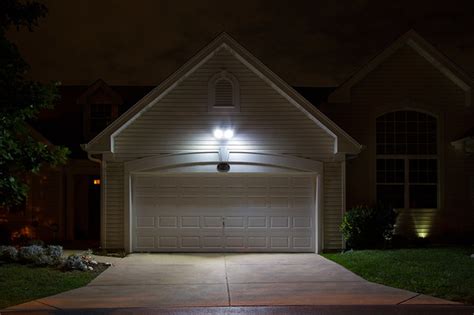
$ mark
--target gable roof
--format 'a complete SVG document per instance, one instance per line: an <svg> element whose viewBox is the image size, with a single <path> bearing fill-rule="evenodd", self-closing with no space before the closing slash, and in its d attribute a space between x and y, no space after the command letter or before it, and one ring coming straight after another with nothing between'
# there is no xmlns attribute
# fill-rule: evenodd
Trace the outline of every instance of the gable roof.
<svg viewBox="0 0 474 315"><path fill-rule="evenodd" d="M424 58L455 84L465 91L465 105L470 106L472 101L471 96L471 91L474 84L472 79L459 67L413 30L410 30L399 38L353 75L336 89L329 97L329 102L334 103L346 103L350 102L351 96L351 88L365 77L399 49L405 45L407 45L414 49L418 54Z"/></svg>
<svg viewBox="0 0 474 315"><path fill-rule="evenodd" d="M122 104L123 101L120 95L109 86L106 82L101 79L97 79L94 83L90 85L84 93L77 99L77 103L80 104L88 104L90 100L98 90L101 90L107 95L108 101L112 102L112 104Z"/></svg>
<svg viewBox="0 0 474 315"><path fill-rule="evenodd" d="M159 85L150 92L89 142L82 147L90 153L114 152L114 138L149 108L154 105L181 82L212 57L215 53L221 49L228 49L235 57L274 89L335 139L335 144L334 153L359 153L362 147L359 143L333 122L284 81L226 33L222 33L213 40L212 42L202 49L180 68ZM108 146L103 144L108 142Z"/></svg>

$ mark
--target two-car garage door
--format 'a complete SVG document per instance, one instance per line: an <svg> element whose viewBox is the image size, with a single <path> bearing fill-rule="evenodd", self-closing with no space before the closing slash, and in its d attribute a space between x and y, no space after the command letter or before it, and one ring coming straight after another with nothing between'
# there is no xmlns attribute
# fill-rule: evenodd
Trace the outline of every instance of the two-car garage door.
<svg viewBox="0 0 474 315"><path fill-rule="evenodd" d="M281 175L237 174L201 174L197 175L133 175L132 208L132 251L169 252L178 251L187 252L200 251L205 252L230 251L245 252L313 252L315 247L315 179L314 175L287 174Z"/></svg>

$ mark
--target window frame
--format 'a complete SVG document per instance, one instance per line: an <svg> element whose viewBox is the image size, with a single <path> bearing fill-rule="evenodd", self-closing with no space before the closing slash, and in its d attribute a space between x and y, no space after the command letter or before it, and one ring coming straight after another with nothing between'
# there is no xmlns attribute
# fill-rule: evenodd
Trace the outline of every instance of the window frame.
<svg viewBox="0 0 474 315"><path fill-rule="evenodd" d="M105 128L111 123L113 122L114 118L114 105L109 103L98 103L94 102L89 104L90 109L89 112L89 131L90 133L94 133L96 134L100 132ZM103 110L105 106L109 107L109 115L106 117L104 114L103 117L93 117L94 113L93 108L95 106L101 106ZM100 120L105 121L105 126L101 128L98 130L94 130L94 122ZM106 112L102 110L101 112Z"/></svg>
<svg viewBox="0 0 474 315"><path fill-rule="evenodd" d="M374 124L374 153L375 157L374 162L374 176L375 198L377 201L377 190L379 185L403 185L404 194L403 199L405 207L397 209L437 209L441 208L441 176L440 157L442 156L440 152L442 149L440 135L440 119L435 115L429 112L423 110L410 108L399 108L401 109L392 110L381 113L375 117ZM395 154L377 154L377 143L377 119L387 114L399 112L403 112L404 111L412 111L427 115L435 119L436 123L436 154ZM379 182L377 176L377 164L378 160L404 160L404 183L389 183ZM410 183L410 160L436 160L436 181L431 183ZM431 185L436 186L436 207L420 207L414 208L410 207L410 186L414 185Z"/></svg>
<svg viewBox="0 0 474 315"><path fill-rule="evenodd" d="M208 82L208 112L220 112L224 113L233 112L240 112L240 86L238 81L236 77L231 73L225 70L222 70L212 76ZM232 106L220 106L215 104L216 100L216 84L222 80L226 80L231 83L232 87Z"/></svg>

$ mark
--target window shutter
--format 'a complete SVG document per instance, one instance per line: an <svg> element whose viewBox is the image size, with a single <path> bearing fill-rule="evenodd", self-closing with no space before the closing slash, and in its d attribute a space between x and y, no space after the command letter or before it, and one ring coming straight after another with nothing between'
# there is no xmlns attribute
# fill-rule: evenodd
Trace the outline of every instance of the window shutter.
<svg viewBox="0 0 474 315"><path fill-rule="evenodd" d="M215 87L215 106L220 106L224 107L226 106L231 107L229 106L234 106L233 101L233 88L232 84L229 80L225 79L221 79L216 82Z"/></svg>

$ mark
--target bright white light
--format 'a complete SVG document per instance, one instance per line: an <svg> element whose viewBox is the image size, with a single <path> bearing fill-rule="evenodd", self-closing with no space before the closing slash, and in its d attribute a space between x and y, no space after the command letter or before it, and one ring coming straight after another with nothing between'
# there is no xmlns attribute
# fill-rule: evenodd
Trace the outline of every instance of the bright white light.
<svg viewBox="0 0 474 315"><path fill-rule="evenodd" d="M219 140L225 139L226 140L230 140L234 135L234 131L231 129L226 129L225 131L219 128L218 128L213 131L213 133L214 137Z"/></svg>
<svg viewBox="0 0 474 315"><path fill-rule="evenodd" d="M214 137L219 140L223 138L224 136L224 132L220 129L215 129L213 133Z"/></svg>
<svg viewBox="0 0 474 315"><path fill-rule="evenodd" d="M234 134L233 130L229 129L228 129L226 130L225 130L224 134L224 138L228 140L232 138Z"/></svg>

